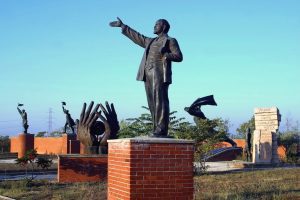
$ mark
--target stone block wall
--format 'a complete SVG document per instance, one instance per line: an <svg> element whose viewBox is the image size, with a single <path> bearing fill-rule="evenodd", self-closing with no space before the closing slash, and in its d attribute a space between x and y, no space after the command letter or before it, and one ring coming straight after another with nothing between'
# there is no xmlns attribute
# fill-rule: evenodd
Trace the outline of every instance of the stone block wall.
<svg viewBox="0 0 300 200"><path fill-rule="evenodd" d="M281 116L277 107L270 108L254 108L255 118L255 130L253 136L253 163L264 163L268 164L273 163L278 163L279 161L278 153L278 149L276 133L278 129L281 120Z"/></svg>

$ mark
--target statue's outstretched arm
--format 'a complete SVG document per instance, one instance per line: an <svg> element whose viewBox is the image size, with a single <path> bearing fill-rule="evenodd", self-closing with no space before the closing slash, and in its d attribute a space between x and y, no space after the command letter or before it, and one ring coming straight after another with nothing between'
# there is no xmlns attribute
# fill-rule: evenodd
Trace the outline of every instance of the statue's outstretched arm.
<svg viewBox="0 0 300 200"><path fill-rule="evenodd" d="M140 46L144 48L146 48L146 44L152 39L141 34L123 23L120 18L117 17L118 20L116 21L110 22L110 26L113 27L121 27L122 29L122 33L130 39L135 43Z"/></svg>

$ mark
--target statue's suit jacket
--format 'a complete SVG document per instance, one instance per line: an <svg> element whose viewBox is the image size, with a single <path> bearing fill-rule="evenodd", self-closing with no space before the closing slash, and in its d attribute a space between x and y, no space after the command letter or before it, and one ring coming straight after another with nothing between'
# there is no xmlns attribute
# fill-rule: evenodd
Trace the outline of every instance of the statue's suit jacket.
<svg viewBox="0 0 300 200"><path fill-rule="evenodd" d="M167 60L163 60L163 75L162 73L164 83L172 84L172 80L171 61L180 62L182 61L183 57L178 44L175 38L171 38L166 33L161 47L165 47L167 53L163 54L167 57ZM123 24L122 29L122 33L125 35L135 43L144 48L145 48L144 54L140 64L137 76L137 80L141 81L145 81L145 73L144 73L146 65L146 62L149 50L151 43L157 38L150 38L143 35L134 30L128 26Z"/></svg>

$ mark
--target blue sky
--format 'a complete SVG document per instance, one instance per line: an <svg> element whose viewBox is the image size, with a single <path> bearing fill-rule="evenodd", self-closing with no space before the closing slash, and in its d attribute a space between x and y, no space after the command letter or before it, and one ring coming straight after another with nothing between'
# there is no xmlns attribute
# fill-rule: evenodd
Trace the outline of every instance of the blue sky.
<svg viewBox="0 0 300 200"><path fill-rule="evenodd" d="M0 0L0 89L1 93L0 104L0 134L15 135L22 131L21 119L16 109L17 103L24 103L29 119L29 132L34 133L48 129L48 112L51 107L53 111L53 130L63 126L65 117L61 109L61 101L66 101L73 118L78 118L83 102L95 101L100 102L108 101L114 103L120 120L137 116L145 111L140 107L147 104L143 83L135 80L138 67L144 50L133 43L121 34L120 29L108 27L108 23L118 16L127 24L145 35L153 37L153 25L158 18L166 18L171 24L169 35L177 39L184 56L183 62L173 64L173 83L170 87L169 94L171 110L177 110L179 117L186 117L189 122L193 120L183 109L199 97L214 94L218 107L207 106L203 108L208 118L220 117L230 119L232 134L238 125L252 117L254 107L278 107L284 120L287 116L295 121L300 120L300 95L299 91L300 57L300 0L254 0L250 1L228 0L216 0L212 1L196 0L179 1L173 0L159 1L83 0L51 0L46 1L30 0Z"/></svg>

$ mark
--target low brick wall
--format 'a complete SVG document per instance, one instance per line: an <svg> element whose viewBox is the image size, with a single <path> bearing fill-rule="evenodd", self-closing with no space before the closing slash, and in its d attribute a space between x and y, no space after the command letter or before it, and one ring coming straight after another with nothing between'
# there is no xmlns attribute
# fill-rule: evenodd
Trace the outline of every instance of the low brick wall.
<svg viewBox="0 0 300 200"><path fill-rule="evenodd" d="M67 148L67 143L64 143L63 137L35 137L34 140L34 146L38 153L39 154L62 154L62 153L66 154Z"/></svg>
<svg viewBox="0 0 300 200"><path fill-rule="evenodd" d="M36 149L38 154L67 154L71 153L73 154L78 153L79 155L80 151L80 142L76 139L76 135L71 135L63 134L62 137L34 137L34 135L32 135L32 140L30 140L31 149ZM24 137L21 137L22 134L18 135L20 136L10 138L11 145L10 146L10 151L11 153L18 152L18 153L22 151L23 152L21 149L24 142ZM24 153L19 154L23 156Z"/></svg>
<svg viewBox="0 0 300 200"><path fill-rule="evenodd" d="M58 182L64 183L81 182L88 182L107 181L107 155L58 155L58 174L57 176Z"/></svg>
<svg viewBox="0 0 300 200"><path fill-rule="evenodd" d="M237 147L240 147L244 149L246 144L246 143L245 139L233 139L233 140L237 145ZM220 142L215 145L215 146L219 148L226 147L232 147L232 145L230 143L226 142Z"/></svg>
<svg viewBox="0 0 300 200"><path fill-rule="evenodd" d="M19 151L20 146L19 141L19 140L18 136L12 136L14 137L10 137L10 153L18 153Z"/></svg>
<svg viewBox="0 0 300 200"><path fill-rule="evenodd" d="M108 200L143 199L162 199L166 200L170 199L185 200L193 200L193 165L194 145L194 141L158 138L150 138L146 139L133 138L127 139L108 140L109 145L108 162Z"/></svg>

